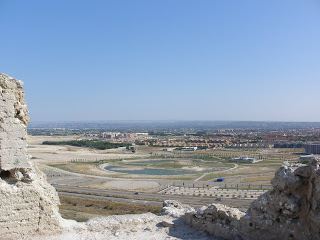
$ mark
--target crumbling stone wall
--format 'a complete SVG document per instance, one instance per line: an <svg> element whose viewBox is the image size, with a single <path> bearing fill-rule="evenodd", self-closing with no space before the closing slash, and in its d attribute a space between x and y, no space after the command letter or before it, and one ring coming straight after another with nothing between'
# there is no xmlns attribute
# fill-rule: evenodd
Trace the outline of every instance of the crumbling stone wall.
<svg viewBox="0 0 320 240"><path fill-rule="evenodd" d="M54 188L47 183L45 175L30 163L27 150L26 128L29 122L29 118L27 114L26 102L24 99L23 83L4 74L0 74L0 238L7 238L11 235L22 233L37 232L44 232L48 231L53 232L59 231L60 227L59 223L61 218L58 212L59 198Z"/></svg>
<svg viewBox="0 0 320 240"><path fill-rule="evenodd" d="M320 160L315 159L307 166L300 164L289 165L281 167L276 173L274 179L271 181L273 189L262 195L250 205L248 211L244 213L235 208L231 208L221 204L214 204L201 208L197 211L187 212L183 217L184 221L188 224L211 234L222 239L234 239L249 240L262 239L275 240L304 239L313 240L320 239Z"/></svg>
<svg viewBox="0 0 320 240"><path fill-rule="evenodd" d="M30 167L28 163L28 156L26 150L27 145L26 138L26 128L29 122L29 118L27 114L26 102L24 99L23 81L16 80L4 74L0 74L0 171L8 171L17 168L26 168Z"/></svg>

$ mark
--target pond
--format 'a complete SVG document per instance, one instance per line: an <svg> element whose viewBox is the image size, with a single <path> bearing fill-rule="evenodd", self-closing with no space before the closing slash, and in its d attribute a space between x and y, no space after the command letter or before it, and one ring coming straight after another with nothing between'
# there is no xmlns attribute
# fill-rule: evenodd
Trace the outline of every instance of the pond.
<svg viewBox="0 0 320 240"><path fill-rule="evenodd" d="M124 169L122 170L120 166L106 166L105 169L111 171L122 173L132 174L145 175L183 175L192 174L207 173L212 172L214 171L210 171L206 170L206 171L193 172L181 170L174 170L164 169L146 168L138 170L130 170ZM116 170L112 170L115 168L116 168Z"/></svg>

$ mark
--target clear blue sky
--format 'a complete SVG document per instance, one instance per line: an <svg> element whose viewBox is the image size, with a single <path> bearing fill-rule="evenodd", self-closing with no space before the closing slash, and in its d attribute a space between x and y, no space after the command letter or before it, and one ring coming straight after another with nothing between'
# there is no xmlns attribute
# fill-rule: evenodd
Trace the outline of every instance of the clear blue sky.
<svg viewBox="0 0 320 240"><path fill-rule="evenodd" d="M320 121L320 0L232 0L228 1L220 0L163 0L159 1L141 0L94 0L90 1L74 0L0 0L0 44L1 50L0 71L24 81L30 115L33 121L69 121L112 120L264 120L287 121Z"/></svg>

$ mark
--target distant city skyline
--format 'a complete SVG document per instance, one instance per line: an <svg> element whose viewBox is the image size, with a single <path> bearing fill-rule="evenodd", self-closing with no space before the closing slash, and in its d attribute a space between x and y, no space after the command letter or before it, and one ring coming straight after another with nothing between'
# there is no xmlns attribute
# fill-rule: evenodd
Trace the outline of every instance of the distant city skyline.
<svg viewBox="0 0 320 240"><path fill-rule="evenodd" d="M175 121L188 120L267 121L320 122L320 113L317 108L320 104L319 92L320 88L320 2L315 0L305 1L291 0L275 1L213 1L165 0L157 2L144 0L136 1L82 1L39 1L0 0L0 19L2 56L0 60L0 72L23 81L32 122L47 121L142 120L170 120Z"/></svg>

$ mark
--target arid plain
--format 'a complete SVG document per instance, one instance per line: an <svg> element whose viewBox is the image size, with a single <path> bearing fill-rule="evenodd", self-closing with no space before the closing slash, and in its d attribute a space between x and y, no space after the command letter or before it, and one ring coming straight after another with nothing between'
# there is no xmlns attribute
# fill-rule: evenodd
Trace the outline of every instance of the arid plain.
<svg viewBox="0 0 320 240"><path fill-rule="evenodd" d="M80 136L28 136L28 153L32 156L32 160L42 170L46 173L48 181L58 190L60 197L78 198L148 206L161 206L164 199L175 199L194 206L200 206L214 202L219 202L245 210L251 202L271 187L270 183L275 171L286 161L295 163L298 159L298 154L303 149L223 149L199 150L192 152L183 152L179 151L167 152L160 147L140 146L135 146L136 151L132 152L124 147L106 150L102 150L64 145L42 145L43 141L63 141L79 139ZM243 155L253 156L264 155L265 160L255 163L235 163L229 162L230 157ZM220 177L226 178L222 183L215 180Z"/></svg>

